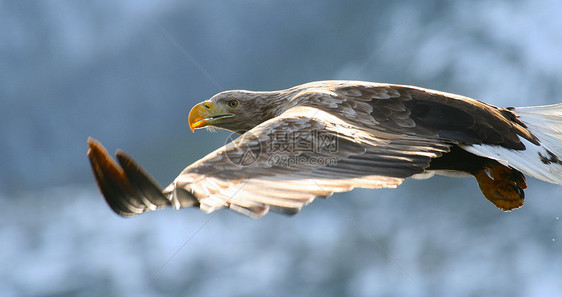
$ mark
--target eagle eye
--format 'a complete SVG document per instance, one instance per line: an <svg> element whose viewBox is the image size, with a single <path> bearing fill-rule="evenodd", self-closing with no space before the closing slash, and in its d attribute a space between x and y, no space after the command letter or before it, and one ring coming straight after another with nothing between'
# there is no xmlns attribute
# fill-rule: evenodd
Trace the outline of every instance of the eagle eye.
<svg viewBox="0 0 562 297"><path fill-rule="evenodd" d="M227 101L227 105L231 108L235 108L239 105L239 101L235 99L233 100L231 100Z"/></svg>

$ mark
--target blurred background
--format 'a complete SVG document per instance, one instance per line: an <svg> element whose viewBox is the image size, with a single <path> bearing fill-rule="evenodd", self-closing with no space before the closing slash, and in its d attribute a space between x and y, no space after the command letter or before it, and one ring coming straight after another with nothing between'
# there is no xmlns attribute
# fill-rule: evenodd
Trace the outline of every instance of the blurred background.
<svg viewBox="0 0 562 297"><path fill-rule="evenodd" d="M554 0L399 1L130 1L0 1L0 259L0 293L9 296L562 296L562 188L529 178L525 207L509 213L501 212L484 199L473 179L434 178L424 181L408 180L396 190L357 190L312 203L296 216L289 217L272 213L256 221L225 210L208 216L195 209L157 211L129 219L120 218L107 207L95 185L86 156L88 135L99 139L111 152L120 147L130 153L164 186L186 166L223 144L228 133L189 132L186 113L196 103L226 89L274 90L316 80L351 79L414 85L465 95L502 107L562 103L562 3Z"/></svg>

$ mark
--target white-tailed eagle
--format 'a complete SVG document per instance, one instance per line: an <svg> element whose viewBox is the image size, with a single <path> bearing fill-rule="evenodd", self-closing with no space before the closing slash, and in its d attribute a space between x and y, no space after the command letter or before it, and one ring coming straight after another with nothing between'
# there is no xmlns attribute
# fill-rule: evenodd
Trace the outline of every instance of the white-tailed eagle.
<svg viewBox="0 0 562 297"><path fill-rule="evenodd" d="M184 169L175 180L163 190L127 153L117 150L117 164L98 141L90 138L88 154L98 186L110 207L120 216L131 216L169 206L176 208L197 207L207 213L226 207L250 217L259 217L271 210L292 215L318 197L324 197L356 188L393 188L409 177L430 176L435 173L462 173L474 176L484 196L497 207L506 211L521 207L524 201L525 174L552 183L562 185L562 104L519 108L500 108L466 97L417 87L356 81L321 81L304 84L280 91L257 92L237 90L222 92L193 107L189 115L189 128L216 127L241 134L238 138Z"/></svg>

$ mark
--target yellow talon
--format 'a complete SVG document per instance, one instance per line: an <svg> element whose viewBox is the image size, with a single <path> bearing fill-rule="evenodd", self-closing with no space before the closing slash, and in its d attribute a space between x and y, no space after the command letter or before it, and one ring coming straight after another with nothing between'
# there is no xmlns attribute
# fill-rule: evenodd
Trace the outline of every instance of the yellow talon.
<svg viewBox="0 0 562 297"><path fill-rule="evenodd" d="M499 164L478 172L474 175L484 196L498 208L505 211L509 211L523 206L524 200L524 193L523 189L527 188L525 181L525 177L518 171Z"/></svg>

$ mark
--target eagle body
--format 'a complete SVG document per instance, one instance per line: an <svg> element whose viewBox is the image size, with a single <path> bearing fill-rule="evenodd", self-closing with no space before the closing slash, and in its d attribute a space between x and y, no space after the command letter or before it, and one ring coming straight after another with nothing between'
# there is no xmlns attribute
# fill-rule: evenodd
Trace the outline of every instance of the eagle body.
<svg viewBox="0 0 562 297"><path fill-rule="evenodd" d="M222 92L195 106L189 114L189 125L192 130L205 127L224 129L241 134L234 141L216 150L184 169L172 183L163 189L127 154L119 150L116 154L119 163L115 163L100 143L90 137L88 154L98 186L110 207L119 215L130 216L169 206L176 208L197 207L206 212L227 208L252 217L259 217L271 210L292 215L318 197L324 197L356 188L394 188L407 178L427 177L436 174L457 175L461 174L474 176L484 196L500 209L508 211L523 206L526 175L562 186L562 104L520 108L500 108L463 96L410 86L354 81L321 81L300 85L281 91L259 92L237 90Z"/></svg>

